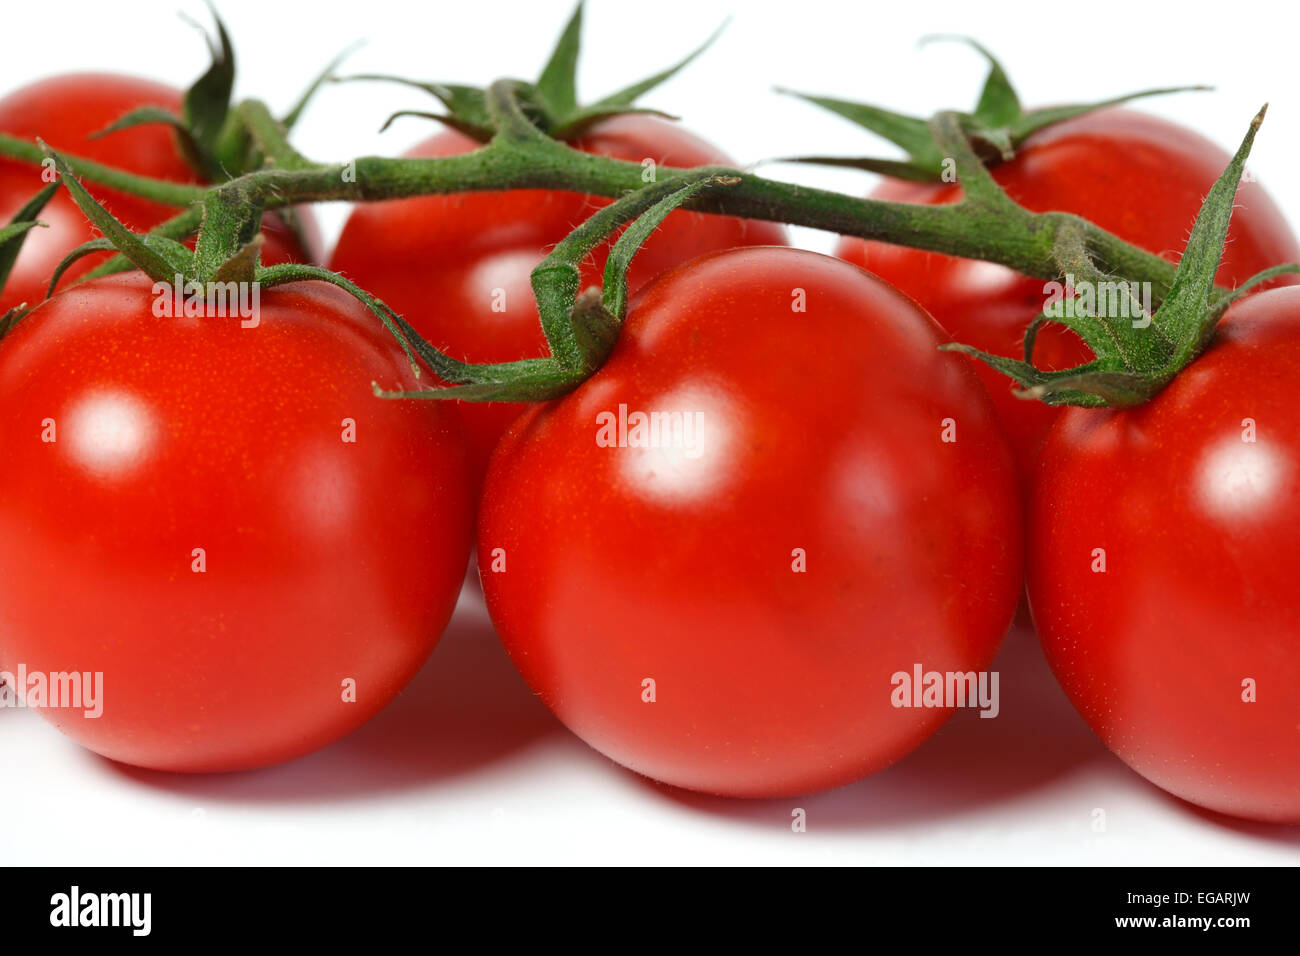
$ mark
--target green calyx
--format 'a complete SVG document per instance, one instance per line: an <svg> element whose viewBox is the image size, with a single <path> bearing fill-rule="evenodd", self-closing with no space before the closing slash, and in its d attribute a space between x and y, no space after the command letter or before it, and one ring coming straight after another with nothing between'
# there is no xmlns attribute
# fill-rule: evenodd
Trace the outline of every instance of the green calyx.
<svg viewBox="0 0 1300 956"><path fill-rule="evenodd" d="M42 189L18 210L6 225L0 228L0 289L4 286L21 250L25 238L32 228L46 225L36 218L58 189L58 183L51 183ZM4 336L27 310L27 304L23 303L0 314L0 339Z"/></svg>
<svg viewBox="0 0 1300 956"><path fill-rule="evenodd" d="M103 136L141 125L162 124L171 127L186 161L208 182L221 182L261 168L268 159L247 132L232 98L236 72L235 57L228 32L223 22L209 3L215 25L214 34L208 34L201 26L193 24L204 36L211 60L209 67L185 92L180 116L160 107L145 107L129 112L94 135ZM337 68L351 48L337 57L313 80L292 109L279 121L287 132L298 121L310 100Z"/></svg>
<svg viewBox="0 0 1300 956"><path fill-rule="evenodd" d="M232 200L208 204L204 212L216 220L210 233L222 239L205 242L202 237L193 252L178 241L157 233L136 234L119 221L81 185L63 158L41 142L40 146L53 161L61 182L93 225L103 233L103 237L80 246L59 263L50 282L51 295L65 271L80 258L97 251L117 251L127 262L157 282L205 286L209 283L255 284L264 289L301 281L324 281L346 290L374 313L402 345L413 370L419 375L416 359L399 324L406 324L387 306L344 277L321 267L301 264L288 264L265 267L261 265L260 204L237 193ZM4 332L23 315L5 315ZM5 231L0 231L0 265L3 265ZM54 184L37 198L43 203L59 184Z"/></svg>
<svg viewBox="0 0 1300 956"><path fill-rule="evenodd" d="M214 9L215 33L205 35L212 63L184 94L181 116L156 106L133 110L94 134L95 138L138 126L161 123L172 128L184 156L201 176L218 183L271 167L296 168L305 161L287 146L287 134L351 48L338 56L317 76L282 120L274 118L258 100L232 106L235 60L228 32ZM230 219L229 228L208 230L222 241L201 251L204 261L197 271L214 276L231 257L244 256L260 219L261 205L245 204L224 214L204 187L147 179L70 155L57 156L56 165L80 205L83 190L71 170L109 186L165 204L189 208L147 235L135 236L105 212L91 200L94 213L81 208L106 237L86 243L74 251L57 267L49 287L50 295L69 266L92 251L120 251L124 255L94 269L85 279L122 271L134 266L154 276L161 262L188 262L191 255L179 242L194 233L201 219ZM16 258L30 220L56 189L55 185L42 192L40 205L22 209L13 224L26 223L22 231L0 234L0 288ZM33 163L53 154L42 143L30 144L0 134L9 154ZM304 242L293 206L277 210L281 219ZM0 335L22 316L16 313L0 318Z"/></svg>
<svg viewBox="0 0 1300 956"><path fill-rule="evenodd" d="M229 112L235 74L234 56L227 30L214 10L216 36L211 36L194 24L203 35L211 58L211 65L184 94L181 116L161 107L149 106L131 111L94 135L98 137L143 125L162 124L172 127L182 151L190 165L206 179L224 179L222 160L235 160L235 156L220 156L219 151Z"/></svg>
<svg viewBox="0 0 1300 956"><path fill-rule="evenodd" d="M552 139L568 141L578 138L593 125L609 117L626 114L648 114L675 120L670 114L635 106L636 100L669 79L700 55L714 42L721 28L702 45L679 62L641 81L590 104L583 105L578 101L576 78L581 45L583 5L580 1L537 81L509 80L522 111L532 125ZM499 130L489 104L489 88L413 80L382 74L361 74L340 80L375 80L400 83L420 89L436 98L445 110L440 113L405 110L392 114L384 124L384 130L397 118L407 116L434 120L486 144Z"/></svg>
<svg viewBox="0 0 1300 956"><path fill-rule="evenodd" d="M171 282L177 275L187 281L207 281L215 276L217 269L203 269L197 255L178 241L155 234L136 234L118 220L88 192L74 174L63 157L38 139L38 144L53 161L61 182L78 206L103 237L84 244L71 252L58 264L51 278L49 290L51 294L69 267L88 254L100 251L117 251L127 258L132 265L157 281ZM255 220L252 232L257 233Z"/></svg>
<svg viewBox="0 0 1300 956"><path fill-rule="evenodd" d="M1041 129L1094 111L1145 97L1178 92L1208 90L1205 85L1152 89L1092 103L1025 110L1001 63L984 46L969 38L954 36L933 36L921 41L953 40L970 45L988 61L990 69L976 106L972 112L955 112L968 139L986 165L1011 159L1024 141ZM783 93L799 97L854 122L898 146L907 154L906 160L820 156L792 157L781 161L855 168L901 179L923 182L952 182L950 154L944 152L931 135L930 121L866 104L781 89Z"/></svg>
<svg viewBox="0 0 1300 956"><path fill-rule="evenodd" d="M1067 223L1056 232L1055 253L1062 281L1059 291L1027 329L1023 360L994 355L958 343L943 347L979 358L1021 386L1018 396L1054 405L1129 407L1148 401L1207 348L1227 307L1258 285L1285 273L1300 273L1300 264L1284 264L1265 270L1230 292L1215 286L1236 193L1251 146L1265 115L1266 106L1253 120L1238 150L1204 201L1169 288L1156 293L1149 284L1124 281L1099 269L1079 223ZM1058 323L1077 333L1097 357L1094 361L1063 371L1044 371L1033 365L1034 342L1044 323ZM1158 299L1160 305L1154 312L1147 311L1150 303Z"/></svg>
<svg viewBox="0 0 1300 956"><path fill-rule="evenodd" d="M531 281L550 355L544 358L487 364L466 363L451 358L424 341L401 317L392 316L401 330L403 343L449 386L417 391L388 391L375 384L375 393L381 397L492 401L541 402L570 392L601 368L615 346L628 304L627 270L634 255L664 219L704 189L736 184L730 171L704 168L642 188L601 209L571 233L531 272ZM624 229L607 257L602 289L581 290L580 264L619 229Z"/></svg>

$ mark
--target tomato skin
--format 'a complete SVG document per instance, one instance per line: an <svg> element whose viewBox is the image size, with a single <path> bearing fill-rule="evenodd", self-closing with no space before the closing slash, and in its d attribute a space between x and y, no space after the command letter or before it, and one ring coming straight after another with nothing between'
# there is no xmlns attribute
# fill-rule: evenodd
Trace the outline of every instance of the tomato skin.
<svg viewBox="0 0 1300 956"><path fill-rule="evenodd" d="M1068 409L1046 438L1031 507L1028 559L1030 604L1049 662L1076 707L1111 750L1151 782L1192 803L1230 815L1279 822L1300 823L1300 613L1295 591L1300 564L1300 414L1293 397L1300 376L1300 287L1286 287L1253 295L1233 306L1212 347L1151 402L1128 411ZM1243 702L1243 680L1257 681L1257 701ZM1096 548L1105 549L1106 572L1093 572ZM1244 441L1247 418L1256 424L1255 442Z"/></svg>
<svg viewBox="0 0 1300 956"><path fill-rule="evenodd" d="M891 675L920 663L939 670L981 670L989 664L1015 609L1021 584L1020 511L1013 464L988 400L967 362L935 349L945 339L937 326L897 291L839 260L787 247L709 253L658 278L633 303L622 336L606 366L574 393L531 410L510 427L493 456L480 505L477 555L487 606L505 646L531 686L568 727L607 757L659 781L699 791L749 797L801 794L847 783L896 761L930 736L951 711L891 707ZM698 451L596 446L597 414L630 410L701 412ZM941 421L957 420L958 442L941 443ZM807 312L791 310L795 289L806 291ZM806 551L806 572L792 571L796 547ZM646 678L656 681L656 702L641 699Z"/></svg>
<svg viewBox="0 0 1300 956"><path fill-rule="evenodd" d="M541 189L421 197L359 206L350 214L329 264L393 307L425 338L457 359L478 362L499 362L547 355L528 275L553 246L610 199ZM742 245L786 244L785 228L772 223L681 211L670 215L634 258L628 277L633 292L659 273L708 251ZM723 153L673 123L655 117L624 115L605 120L571 145L586 152L636 162L652 158L658 166L733 165ZM501 433L528 406L517 403L460 404L473 456L482 470ZM419 144L405 155L430 158L463 154L480 146L473 138L448 130ZM584 286L601 284L608 245L583 263Z"/></svg>
<svg viewBox="0 0 1300 956"><path fill-rule="evenodd" d="M473 501L459 420L437 403L377 400L369 383L401 374L400 351L376 319L342 291L317 282L262 291L259 326L241 329L238 318L155 318L151 283L137 272L87 282L52 298L17 325L0 346L0 451L7 480L0 513L0 666L5 670L103 672L104 712L98 720L61 708L41 713L82 745L112 759L154 769L197 772L239 770L285 761L322 747L361 725L395 696L432 650L456 603L470 547ZM356 680L357 703L342 702L343 680ZM355 442L344 441L344 419L355 420ZM204 548L206 571L194 571L195 548ZM54 442L43 441L47 418L57 426Z"/></svg>
<svg viewBox="0 0 1300 956"><path fill-rule="evenodd" d="M1104 110L1050 127L1030 137L1012 161L996 165L992 173L1013 199L1035 212L1062 211L1080 215L1132 243L1176 262L1207 192L1229 162L1229 155L1213 143L1181 126L1130 110ZM994 354L1022 357L1025 328L1046 304L1045 283L994 264L845 237L835 253L875 273L916 299L957 340ZM1300 260L1300 246L1276 205L1257 182L1241 184L1217 281L1232 287L1271 265ZM1023 476L1028 480L1042 440L1061 410L1016 397L1007 378L979 362L977 368L995 402ZM1092 360L1092 353L1072 332L1057 324L1043 327L1035 345L1035 364L1046 369L1064 369ZM935 205L958 201L961 188L887 180L871 194L877 199Z"/></svg>
<svg viewBox="0 0 1300 956"><path fill-rule="evenodd" d="M145 176L183 183L199 183L198 176L181 154L171 130L157 123L91 137L137 107L156 106L181 114L183 93L169 86L128 76L89 73L60 75L33 83L0 99L0 132L28 140L42 139L53 148ZM31 230L0 297L0 314L24 302L32 307L44 300L54 268L69 252L98 235L67 192L60 189L37 217L49 226ZM178 209L103 187L87 180L82 184L120 220L137 232L147 231L178 213ZM0 157L0 222L6 222L46 184L41 167ZM264 264L313 261L313 249L304 247L283 220L271 213L264 219ZM69 269L60 288L108 258L107 253L88 256ZM298 211L309 246L319 243L317 226L308 211Z"/></svg>

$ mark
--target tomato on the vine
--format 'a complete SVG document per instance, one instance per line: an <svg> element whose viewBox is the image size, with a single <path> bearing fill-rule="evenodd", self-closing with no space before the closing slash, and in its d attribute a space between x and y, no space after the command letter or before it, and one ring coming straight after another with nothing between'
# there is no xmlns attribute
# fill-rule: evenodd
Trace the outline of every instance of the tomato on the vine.
<svg viewBox="0 0 1300 956"><path fill-rule="evenodd" d="M1294 393L1300 378L1300 287L1286 287L1253 295L1232 306L1211 347L1150 402L1128 410L1067 409L1045 439L1029 517L1028 588L1032 612L1051 666L1076 707L1112 751L1149 780L1188 801L1226 814L1282 822L1300 823L1300 608L1294 595L1300 564L1300 416Z"/></svg>
<svg viewBox="0 0 1300 956"><path fill-rule="evenodd" d="M1076 214L1151 252L1176 260L1207 192L1229 162L1227 153L1198 134L1158 118L1127 110L1105 110L1050 126L1032 135L1010 161L993 166L993 175L1013 199L1034 212L1061 211ZM991 263L846 237L836 254L873 272L913 297L957 340L997 355L1021 356L1026 326L1046 305L1045 283ZM1300 246L1279 210L1258 183L1245 182L1239 190L1218 281L1231 288L1271 265L1300 260ZM1008 379L981 363L976 366L993 398L1024 477L1031 475L1038 448L1060 409L1017 398ZM1093 358L1086 346L1068 329L1051 323L1043 327L1036 340L1034 361L1040 368L1056 370L1077 366ZM927 204L955 203L962 194L957 184L933 185L887 179L872 195L876 199Z"/></svg>
<svg viewBox="0 0 1300 956"><path fill-rule="evenodd" d="M987 396L966 359L936 350L946 337L912 302L885 283L840 260L805 251L769 247L708 253L657 278L636 298L608 363L573 393L529 410L506 432L493 456L480 503L478 558L488 609L506 647L530 685L567 726L603 754L653 779L690 789L737 796L792 795L845 784L901 758L932 734L952 709L893 706L898 673L981 671L991 663L1021 590L1021 517L1013 462Z"/></svg>
<svg viewBox="0 0 1300 956"><path fill-rule="evenodd" d="M27 140L43 139L49 146L135 174L182 183L198 183L199 177L181 153L172 130L161 124L143 125L94 136L128 113L144 106L160 107L179 115L183 93L167 85L127 76L111 74L68 74L41 80L0 98L0 132ZM18 259L0 295L0 314L23 303L33 307L44 299L54 269L69 252L97 235L71 197L60 189L37 217L49 226L29 231ZM84 186L121 221L136 232L147 231L177 214L181 210L101 186L86 178ZM0 222L6 222L49 182L47 168L0 156ZM268 264L308 261L315 257L280 217L270 213L263 219L263 261ZM67 270L61 288L109 257L106 253L87 256ZM298 213L309 246L316 241L314 221L306 211Z"/></svg>
<svg viewBox="0 0 1300 956"><path fill-rule="evenodd" d="M0 502L0 669L31 674L102 674L102 716L47 705L41 712L65 733L103 756L144 767L182 771L223 771L268 765L306 754L350 732L387 704L424 662L456 605L471 544L472 489L458 415L437 403L376 399L369 383L402 377L402 355L391 336L363 305L332 285L305 282L262 291L255 324L239 316L157 317L152 282L138 272L94 280L57 294L21 321L0 344L0 448L6 487Z"/></svg>
<svg viewBox="0 0 1300 956"><path fill-rule="evenodd" d="M548 352L529 284L530 272L556 243L610 199L541 189L431 196L358 206L347 221L329 265L397 310L423 337L453 357L472 362L500 362L543 356ZM634 259L628 280L633 291L667 269L708 251L738 246L784 244L787 236L780 225L680 210L670 215ZM669 121L644 115L622 115L599 122L571 144L581 151L645 164L647 177L661 166L731 165L731 161L714 147ZM501 433L526 406L518 403L460 404L473 457L482 469ZM424 141L405 155L413 157L443 157L470 152L481 144L464 134L448 130ZM584 285L600 284L608 245L583 264Z"/></svg>

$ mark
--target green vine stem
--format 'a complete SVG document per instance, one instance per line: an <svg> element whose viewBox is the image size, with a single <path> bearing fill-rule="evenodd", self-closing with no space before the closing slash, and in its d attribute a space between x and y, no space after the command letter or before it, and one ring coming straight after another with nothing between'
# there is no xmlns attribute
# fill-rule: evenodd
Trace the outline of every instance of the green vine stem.
<svg viewBox="0 0 1300 956"><path fill-rule="evenodd" d="M958 112L940 112L930 126L935 144L953 158L965 194L957 204L935 207L857 201L846 204L877 215L876 227L892 214L911 224L943 225L932 233L954 244L924 247L970 255L963 243L973 239L973 256L1005 264L1026 263L1021 271L1046 277L1070 274L1090 281L1117 278L1151 283L1160 306L1141 323L1101 312L1076 312L1067 317L1040 315L1026 330L1024 361L987 354L960 344L950 346L985 361L1023 386L1025 395L1053 404L1133 405L1151 398L1206 347L1225 308L1250 287L1300 267L1286 263L1264 271L1239 290L1220 290L1214 282L1238 183L1265 110L1259 111L1230 164L1208 195L1178 267L1121 241L1079 217L1062 213L1033 214L1010 199L978 156ZM533 287L550 353L547 358L480 366L456 361L423 340L401 317L360 290L354 291L446 385L400 396L480 401L539 400L569 391L599 368L615 343L626 302L625 269L636 247L671 210L707 199L727 210L726 197L749 186L756 194L794 188L722 167L703 167L693 170L672 170L653 184L633 188L573 231L533 273ZM251 282L260 275L258 226L265 205L301 195L337 167L317 166L286 145L284 127L256 103L239 109L265 156L294 168L269 167L204 192L201 230L192 256L171 238L134 235L89 196L64 158L46 149L72 196L105 236L70 253L58 271L79 256L110 243L149 275L239 276ZM519 83L503 80L489 89L484 104L496 133L484 147L461 157L418 162L421 169L465 168L455 185L521 171L516 164L539 156L557 159L556 170L568 164L642 167L581 154L548 137L530 121L517 99ZM1071 370L1045 373L1032 365L1033 344L1044 320L1066 323L1090 346L1097 360ZM602 295L580 295L577 263L620 228L635 221L613 250ZM15 223L0 241L18 242L32 222ZM408 161L376 161L388 173L410 168ZM276 280L318 277L286 272Z"/></svg>
<svg viewBox="0 0 1300 956"><path fill-rule="evenodd" d="M207 190L205 186L171 182L130 173L72 154L63 154L70 168L80 177L120 191L168 205L185 206L201 200ZM0 133L0 155L36 165L42 164L47 157L38 144Z"/></svg>
<svg viewBox="0 0 1300 956"><path fill-rule="evenodd" d="M73 174L123 191L187 208L155 231L174 240L191 234L204 222L205 231L227 231L208 240L211 248L227 251L240 245L239 237L218 224L236 219L219 212L260 204L266 211L309 202L382 200L434 194L535 188L572 191L616 198L646 186L645 168L638 163L587 154L545 135L528 121L511 82L498 82L488 92L488 107L499 126L492 140L474 152L443 158L359 158L347 163L317 164L295 152L263 103L244 102L237 111L262 151L277 163L209 189L165 182L128 174L72 155L62 154ZM1134 282L1150 282L1157 304L1172 284L1175 266L1078 217L1059 212L1031 213L1005 198L994 206L977 199L940 207L866 199L780 181L737 170L717 170L735 180L734 187L697 194L687 206L699 211L783 222L1000 264L1030 276L1052 280L1062 274L1055 251L1061 229L1078 230L1099 269ZM984 166L969 144L956 114L939 114L934 127L955 160L959 180L966 186L987 176ZM0 155L37 163L44 157L37 145L0 135ZM688 171L659 166L656 177L679 177ZM97 274L131 267L122 260L96 269Z"/></svg>
<svg viewBox="0 0 1300 956"><path fill-rule="evenodd" d="M624 268L641 238L674 208L787 223L1002 265L1034 278L1141 284L1155 308L1133 327L1107 313L1073 310L1067 318L1043 312L1026 328L1024 360L985 354L960 344L951 345L992 365L1025 388L1021 394L1053 404L1132 404L1149 398L1205 347L1222 312L1241 292L1215 286L1214 276L1241 168L1264 113L1257 116L1241 148L1208 198L1179 267L1077 216L1057 211L1035 213L1019 205L997 184L987 164L1007 160L1028 135L1046 125L1114 103L1188 88L1150 90L1098 103L1026 111L994 55L975 43L991 69L974 112L942 111L928 122L867 105L815 97L810 99L895 142L909 154L909 161L831 161L919 179L954 170L963 193L959 202L935 206L858 198L720 167L676 169L603 157L573 148L567 141L604 117L645 110L634 101L698 55L588 106L578 102L576 80L582 13L580 3L538 81L502 80L483 88L373 76L422 88L442 104L445 114L423 114L469 134L483 145L469 153L439 158L359 158L346 163L318 164L294 149L287 136L299 109L281 121L257 99L230 106L234 58L223 25L212 42L213 65L188 92L184 118L137 110L109 129L162 120L176 127L202 156L237 155L246 162L219 165L234 177L209 188L148 179L75 156L50 154L73 197L104 235L66 256L57 273L90 251L116 248L120 253L89 273L90 277L137 267L152 275L172 272L285 282L322 277L316 267L261 269L259 226L264 212L318 201L375 201L460 192L541 189L600 195L616 200L573 232L533 274L533 285L551 355L545 359L483 366L457 362L422 340L402 318L360 289L351 290L398 336L414 365L416 354L448 385L406 395L474 400L531 399L559 394L594 372L612 348L626 302ZM89 196L76 177L179 207L178 214L145 236L134 235ZM1072 370L1045 373L1031 364L1037 332L1050 320L1068 325L1087 342L1097 360ZM631 222L611 256L603 293L580 294L574 261ZM30 162L48 161L43 143L31 144L0 134L0 155ZM0 251L13 258L34 216L35 206L0 239ZM1300 268L1288 263L1260 273L1247 287ZM178 243L198 233L193 254ZM309 88L308 98L334 65Z"/></svg>
<svg viewBox="0 0 1300 956"><path fill-rule="evenodd" d="M311 264L260 265L260 198L252 189L221 189L208 192L204 205L204 224L193 252L172 239L133 232L88 192L60 155L38 140L60 175L62 185L102 235L70 252L56 268L51 288L71 263L92 252L115 248L148 277L160 282L249 283L269 288L294 282L323 281L339 286L365 305L395 336L409 359L414 378L421 377L417 357L442 380L433 389L391 392L372 382L377 397L399 398L460 399L475 401L541 401L569 392L597 371L615 348L628 301L627 269L637 250L669 214L706 188L735 185L734 176L705 167L637 189L597 211L562 240L530 275L550 355L542 358L492 364L465 363L444 354L426 341L394 310L340 274ZM608 257L602 289L581 292L581 263L600 245L620 233ZM0 230L0 255L14 251L4 243L17 242L36 222L27 219ZM19 213L31 217L52 193L48 188Z"/></svg>

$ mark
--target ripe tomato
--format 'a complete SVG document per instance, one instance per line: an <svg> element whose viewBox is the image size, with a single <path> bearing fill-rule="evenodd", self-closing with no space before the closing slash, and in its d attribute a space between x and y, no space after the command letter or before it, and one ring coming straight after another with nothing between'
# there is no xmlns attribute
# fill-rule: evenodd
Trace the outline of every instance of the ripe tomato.
<svg viewBox="0 0 1300 956"><path fill-rule="evenodd" d="M1300 418L1293 391L1300 376L1300 287L1287 287L1254 295L1233 306L1212 347L1151 402L1127 411L1068 409L1044 443L1030 517L1029 593L1032 612L1052 667L1082 716L1120 758L1157 785L1197 805L1244 818L1300 823L1300 608L1295 597L1300 567Z"/></svg>
<svg viewBox="0 0 1300 956"><path fill-rule="evenodd" d="M401 351L368 311L333 286L311 283L262 292L259 325L243 329L238 318L155 318L151 283L138 272L91 281L55 296L18 324L0 346L0 450L7 487L0 503L0 663L8 673L103 673L103 717L87 718L80 709L43 709L42 714L81 744L114 760L170 771L226 771L282 762L324 746L362 724L395 696L432 650L456 603L470 547L473 502L458 416L434 403L375 399L369 382L401 375ZM355 681L355 704L344 699L348 680Z"/></svg>
<svg viewBox="0 0 1300 956"><path fill-rule="evenodd" d="M608 364L573 393L527 412L509 429L493 455L480 504L478 558L488 609L506 647L530 685L567 726L600 752L642 774L679 787L736 796L793 795L846 783L896 761L931 735L952 710L892 707L892 676L921 664L927 670L973 672L987 667L1013 615L1021 585L1020 516L1014 466L985 393L967 361L935 350L945 336L914 304L876 278L833 258L789 248L713 252L665 274L640 293ZM634 423L636 414L659 414L658 440ZM678 432L661 426L676 412ZM626 435L610 419L627 418Z"/></svg>
<svg viewBox="0 0 1300 956"><path fill-rule="evenodd" d="M145 106L158 106L180 114L183 94L168 86L141 79L109 74L68 74L39 81L0 99L0 132L32 141L39 137L55 148L143 176L194 184L199 179L179 151L172 131L161 125L143 125L97 138L90 138L130 111ZM0 314L24 302L33 307L44 299L53 270L70 251L97 235L67 192L60 189L38 216L48 227L31 230L0 297ZM122 222L136 231L146 231L177 214L178 209L105 188L86 179L85 187ZM49 181L42 179L44 168L0 157L0 222L6 222ZM269 214L264 221L263 261L268 264L310 260L314 258L282 220ZM68 271L60 287L109 257L105 254L86 257ZM315 225L306 212L298 213L307 235L315 235Z"/></svg>
<svg viewBox="0 0 1300 956"><path fill-rule="evenodd" d="M1034 211L1064 211L1083 216L1128 241L1176 261L1205 196L1230 159L1228 154L1196 133L1160 119L1128 110L1105 110L1049 127L1031 137L1013 160L993 167L994 176L1014 200ZM993 264L846 237L836 253L868 269L917 299L956 340L998 355L1022 356L1025 327L1046 305L1044 283ZM1241 184L1218 281L1233 287L1268 266L1300 259L1300 246L1274 203L1257 183ZM979 362L977 368L994 400L1023 475L1028 477L1044 435L1060 409L1016 398L1009 380ZM1091 360L1091 353L1074 333L1057 324L1043 327L1035 346L1035 364L1047 369L1065 369ZM952 203L961 197L960 186L886 181L872 195L878 199L929 204Z"/></svg>
<svg viewBox="0 0 1300 956"><path fill-rule="evenodd" d="M610 200L578 194L538 190L434 196L358 206L349 217L329 264L400 312L422 336L457 359L479 362L500 362L546 355L547 349L529 283L530 273L555 243ZM671 214L635 257L628 277L633 292L662 271L708 251L742 245L785 244L785 230L776 224L681 211ZM689 167L732 163L723 153L669 121L640 115L625 115L600 122L572 146L591 153L636 162L651 159L658 166ZM461 408L473 457L482 470L500 434L526 406L518 403L465 403ZM463 134L448 130L416 146L407 156L440 157L469 152L480 144ZM604 249L585 264L584 285L600 284L605 260Z"/></svg>

